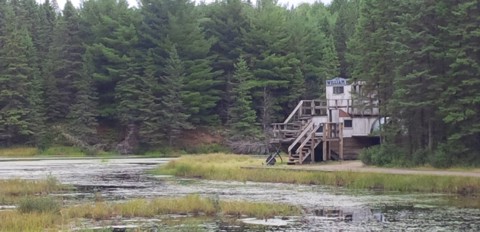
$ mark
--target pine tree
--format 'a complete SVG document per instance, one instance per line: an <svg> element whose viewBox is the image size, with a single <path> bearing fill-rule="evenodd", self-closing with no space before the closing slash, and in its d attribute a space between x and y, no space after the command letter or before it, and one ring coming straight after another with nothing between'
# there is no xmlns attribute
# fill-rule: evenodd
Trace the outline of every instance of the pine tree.
<svg viewBox="0 0 480 232"><path fill-rule="evenodd" d="M68 116L67 115L69 133L87 144L91 144L98 143L98 141L96 129L98 125L97 118L98 115L96 102L97 100L92 78L91 63L91 59L90 54L86 53L84 56L83 71L81 76L75 80L74 85L76 92L74 102L70 108Z"/></svg>
<svg viewBox="0 0 480 232"><path fill-rule="evenodd" d="M244 37L250 30L249 18L247 12L252 6L240 0L224 0L208 5L208 11L206 14L209 20L205 24L204 28L206 36L214 41L210 51L213 58L212 66L214 72L218 73L216 79L221 81L219 86L221 90L221 99L216 109L219 114L222 123L226 123L229 117L228 112L228 108L231 104L231 80L234 70L234 64L242 52L245 46Z"/></svg>
<svg viewBox="0 0 480 232"><path fill-rule="evenodd" d="M186 0L176 1L176 6L170 11L168 33L168 40L164 42L168 47L172 46L170 41L174 42L178 51L178 54L184 65L185 71L185 93L182 98L189 116L189 121L195 125L211 125L218 124L219 120L218 113L214 111L220 98L221 92L219 86L219 81L214 78L214 74L211 67L212 62L209 56L210 49L212 45L212 41L206 39L198 21L199 17L194 8L194 3Z"/></svg>
<svg viewBox="0 0 480 232"><path fill-rule="evenodd" d="M39 8L39 19L37 31L37 37L38 45L37 50L40 72L43 79L47 77L48 73L49 50L53 49L53 42L54 28L56 24L56 20L57 16L54 9L51 5L50 1L46 0Z"/></svg>
<svg viewBox="0 0 480 232"><path fill-rule="evenodd" d="M272 122L281 120L298 102L299 98L304 95L304 89L301 85L304 74L299 74L297 68L300 64L300 60L296 56L294 52L290 52L291 39L292 35L286 29L288 16L287 12L284 8L277 6L275 1L267 0L257 2L257 7L249 14L252 14L252 29L249 33L245 35L246 42L245 57L251 65L251 69L255 77L254 80L253 96L255 108L262 116L261 122L264 129L269 128ZM292 86L300 87L300 89L293 89ZM269 103L266 104L268 98Z"/></svg>
<svg viewBox="0 0 480 232"><path fill-rule="evenodd" d="M144 92L140 97L141 108L145 117L140 127L139 133L141 142L152 147L157 147L163 144L166 138L162 127L164 121L163 118L163 106L161 98L163 94L156 73L157 67L156 67L153 54L147 54L146 62L146 66L144 74L145 87Z"/></svg>
<svg viewBox="0 0 480 232"><path fill-rule="evenodd" d="M334 46L331 35L329 36L329 32L321 29L324 22L324 17L331 17L326 8L321 4L317 4L311 5L304 5L295 9L292 13L294 18L289 20L292 24L287 27L294 32L291 33L294 39L288 47L298 47L298 49L291 51L295 54L299 54L298 58L300 61L300 68L303 73L305 86L304 95L304 99L315 99L322 98L325 94L325 80L330 78L336 75L339 64L334 50Z"/></svg>
<svg viewBox="0 0 480 232"><path fill-rule="evenodd" d="M404 14L395 18L398 23L398 28L395 38L396 55L398 62L396 69L398 74L395 78L393 83L395 87L390 104L392 119L400 124L400 129L408 138L402 146L408 149L407 158L412 154L426 150L431 151L441 137L436 135L444 134L441 130L443 123L439 120L438 115L437 101L438 97L439 83L437 79L443 75L438 65L442 61L435 57L437 53L442 51L440 36L438 25L442 24L436 13L436 3L425 1L404 1L399 6Z"/></svg>
<svg viewBox="0 0 480 232"><path fill-rule="evenodd" d="M238 62L235 65L235 71L232 80L232 85L233 103L230 112L231 117L229 121L229 125L231 130L231 139L253 139L259 136L260 132L256 124L256 114L252 107L252 98L250 94L251 84L253 77L252 73L249 71L247 63L243 58L239 58Z"/></svg>
<svg viewBox="0 0 480 232"><path fill-rule="evenodd" d="M35 132L35 122L33 116L36 116L35 108L32 99L34 92L33 83L35 83L35 69L32 67L31 58L35 56L33 44L28 32L27 28L22 26L19 21L15 20L16 16L13 9L8 6L2 10L5 15L5 22L10 22L5 25L4 36L4 44L0 51L1 64L0 71L0 137L2 142L8 146L20 142L28 142Z"/></svg>
<svg viewBox="0 0 480 232"><path fill-rule="evenodd" d="M87 47L87 51L91 57L91 70L94 83L98 96L98 106L100 119L110 122L120 122L125 126L130 119L138 117L131 110L135 110L135 105L130 104L136 99L126 99L130 97L137 98L129 93L137 91L139 89L128 89L131 87L135 88L139 85L132 83L138 81L136 77L139 75L137 55L135 51L138 41L136 27L138 24L138 18L135 11L129 8L126 0L89 0L84 3L82 13L82 35ZM130 103L119 105L119 101L123 102L130 101ZM120 87L116 86L121 82ZM120 114L118 110L122 111Z"/></svg>
<svg viewBox="0 0 480 232"><path fill-rule="evenodd" d="M342 77L350 77L349 69L346 57L347 47L347 43L353 35L355 31L355 27L357 23L359 15L360 1L338 0L334 0L329 7L332 14L336 14L336 18L334 27L333 32L335 47L339 61L340 65L338 76Z"/></svg>
<svg viewBox="0 0 480 232"><path fill-rule="evenodd" d="M56 25L54 34L53 47L50 51L50 62L49 75L45 80L45 102L47 122L52 123L57 123L66 122L66 117L70 114L71 107L74 103L77 90L75 86L75 82L82 79L83 71L83 57L85 50L83 43L80 37L79 18L78 12L70 1L67 1L63 11L63 14Z"/></svg>
<svg viewBox="0 0 480 232"><path fill-rule="evenodd" d="M398 6L398 2L391 3L381 0L364 0L362 6L359 21L355 33L349 43L349 61L352 65L352 75L353 77L366 82L363 91L364 95L376 96L379 102L380 113L385 116L392 113L390 102L394 89L393 83L395 75L395 68L397 64L393 43L396 30L395 24L391 19ZM382 133L382 138L385 138L384 133Z"/></svg>
<svg viewBox="0 0 480 232"><path fill-rule="evenodd" d="M478 24L480 17L480 8L477 1L470 0L468 1L442 1L438 4L443 7L442 16L447 18L447 24L443 31L446 33L447 48L445 55L450 64L447 73L446 78L442 80L442 86L444 90L439 99L441 103L440 107L444 121L448 126L447 137L448 135L449 145L453 144L455 149L450 149L450 151L466 162L479 162L478 152L480 137L480 95L478 90L480 87L480 81L478 74L480 71L480 59L478 48L480 45L480 31Z"/></svg>
<svg viewBox="0 0 480 232"><path fill-rule="evenodd" d="M165 68L165 76L161 77L161 86L163 94L161 102L162 102L162 128L170 146L175 145L177 139L183 130L191 129L192 125L188 121L189 116L186 109L185 104L182 100L182 96L185 92L184 88L185 71L182 63L177 53L175 46L173 46L170 53L170 57Z"/></svg>

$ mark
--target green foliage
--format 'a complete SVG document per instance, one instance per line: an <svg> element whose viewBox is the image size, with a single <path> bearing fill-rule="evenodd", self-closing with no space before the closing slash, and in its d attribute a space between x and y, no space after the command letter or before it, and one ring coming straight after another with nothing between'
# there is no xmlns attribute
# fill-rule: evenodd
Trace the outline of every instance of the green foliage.
<svg viewBox="0 0 480 232"><path fill-rule="evenodd" d="M5 15L5 24L4 28L3 43L0 51L1 61L0 68L0 137L5 145L11 145L15 143L24 143L29 141L35 132L35 125L36 108L32 97L37 96L36 87L31 85L37 80L35 65L31 65L34 60L35 52L31 37L25 25L16 19L20 13L7 6L2 10Z"/></svg>
<svg viewBox="0 0 480 232"><path fill-rule="evenodd" d="M406 150L402 157L405 162L417 165L427 162L435 166L444 167L455 165L478 163L480 159L478 155L480 132L478 125L478 82L477 74L480 67L480 61L473 51L478 47L478 27L473 26L478 20L478 10L475 1L454 2L448 1L398 1L391 4L384 1L367 0L362 2L362 6L356 32L349 43L349 59L353 67L353 76L368 82L366 92L377 97L380 103L380 111L389 116L396 128L394 133L383 130L381 135L384 140ZM401 15L393 13L402 11Z"/></svg>
<svg viewBox="0 0 480 232"><path fill-rule="evenodd" d="M234 64L235 70L232 80L233 103L229 114L230 116L229 123L231 131L231 138L238 139L244 139L246 138L251 139L259 136L260 132L256 125L256 113L251 106L252 100L250 93L251 83L253 76L249 70L246 61L241 57L235 65Z"/></svg>
<svg viewBox="0 0 480 232"><path fill-rule="evenodd" d="M19 202L18 210L22 213L59 213L61 207L57 200L51 197L26 197Z"/></svg>
<svg viewBox="0 0 480 232"><path fill-rule="evenodd" d="M162 103L162 117L163 119L161 124L162 130L168 140L170 146L174 145L176 140L183 130L192 129L193 127L188 120L190 115L186 114L185 102L181 100L186 95L185 91L184 82L185 78L184 67L179 57L175 46L173 46L167 61L167 65L165 68L165 75L161 79L163 96L161 101Z"/></svg>
<svg viewBox="0 0 480 232"><path fill-rule="evenodd" d="M430 158L430 162L432 165L433 166L437 168L447 168L451 166L452 164L452 156L448 149L446 149L443 145L442 147L436 150Z"/></svg>
<svg viewBox="0 0 480 232"><path fill-rule="evenodd" d="M189 0L141 0L139 8L130 8L126 0L86 0L78 10L68 0L61 15L55 0L40 4L33 0L0 0L0 145L34 145L44 151L55 142L56 135L51 128L55 125L64 125L68 133L89 144L104 144L111 148L128 136L122 132L127 127L136 129L128 137L132 143L138 140L148 148L168 144L175 147L181 131L193 127L222 125L230 128L234 134L249 137L259 134L256 123L260 123L266 132L273 121L282 121L301 99L324 98L325 80L337 75L367 82L360 97L379 105L381 114L393 124L380 131L381 141L406 151L398 155L389 154L389 146L368 153L366 160L384 165L390 162L400 165L421 165L429 163L440 166L480 163L479 149L480 133L479 81L480 63L478 52L480 34L478 24L480 13L476 0L454 1L407 0L403 1L368 0L357 1L335 0L328 7L320 3L302 4L295 8L282 7L274 0L245 1L239 0L221 0L208 4L197 4ZM102 133L107 130L116 130L116 135L107 139Z"/></svg>
<svg viewBox="0 0 480 232"><path fill-rule="evenodd" d="M361 151L360 155L360 159L363 163L368 165L385 166L393 166L391 165L400 166L407 166L408 164L406 160L403 156L405 153L399 148L394 145L382 144L384 145L378 145L371 147L365 149Z"/></svg>

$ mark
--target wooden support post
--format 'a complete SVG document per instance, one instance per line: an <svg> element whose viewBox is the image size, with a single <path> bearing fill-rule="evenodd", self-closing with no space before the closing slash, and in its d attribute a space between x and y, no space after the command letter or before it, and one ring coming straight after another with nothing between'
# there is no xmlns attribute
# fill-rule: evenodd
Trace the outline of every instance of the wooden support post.
<svg viewBox="0 0 480 232"><path fill-rule="evenodd" d="M324 123L323 126L323 161L326 161L327 159L327 130L328 124Z"/></svg>
<svg viewBox="0 0 480 232"><path fill-rule="evenodd" d="M340 160L344 161L344 153L343 155L344 150L343 135L344 124L342 123L340 123L339 139L339 144Z"/></svg>
<svg viewBox="0 0 480 232"><path fill-rule="evenodd" d="M311 163L315 163L315 132L317 131L312 131L311 138L311 149L310 147L311 153Z"/></svg>
<svg viewBox="0 0 480 232"><path fill-rule="evenodd" d="M299 164L303 164L303 152L304 151L300 150L299 157Z"/></svg>
<svg viewBox="0 0 480 232"><path fill-rule="evenodd" d="M331 141L329 141L327 146L328 160L331 160L331 147L332 149L331 145Z"/></svg>

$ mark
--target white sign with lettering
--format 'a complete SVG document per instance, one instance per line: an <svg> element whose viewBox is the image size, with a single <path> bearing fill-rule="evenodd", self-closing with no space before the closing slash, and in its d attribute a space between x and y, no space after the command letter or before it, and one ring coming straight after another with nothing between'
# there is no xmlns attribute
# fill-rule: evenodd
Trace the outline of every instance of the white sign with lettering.
<svg viewBox="0 0 480 232"><path fill-rule="evenodd" d="M327 80L326 82L327 86L346 86L347 84L347 80L343 78L338 77L336 78L335 78L331 80Z"/></svg>

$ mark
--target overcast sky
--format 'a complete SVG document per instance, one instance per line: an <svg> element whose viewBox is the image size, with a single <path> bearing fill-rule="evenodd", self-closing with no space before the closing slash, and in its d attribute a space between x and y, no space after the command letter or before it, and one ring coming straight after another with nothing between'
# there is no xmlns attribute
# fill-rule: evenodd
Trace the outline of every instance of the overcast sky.
<svg viewBox="0 0 480 232"><path fill-rule="evenodd" d="M279 0L279 3L283 4L287 4L292 5L290 4L297 5L301 3L312 3L316 1L320 1L324 3L324 4L328 4L333 0ZM57 0L58 4L62 9L64 5L67 0ZM78 6L81 1L82 0L71 0L74 5ZM136 5L137 0L128 0L130 4L135 5ZM212 2L215 0L205 0L205 2ZM44 2L44 0L36 0L39 2ZM195 1L199 1L201 0L197 0Z"/></svg>

